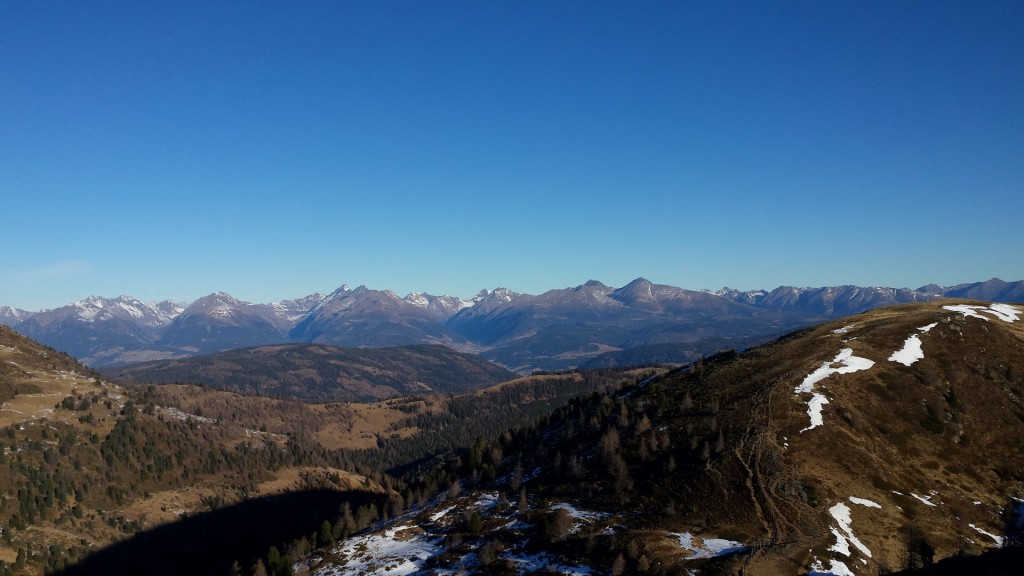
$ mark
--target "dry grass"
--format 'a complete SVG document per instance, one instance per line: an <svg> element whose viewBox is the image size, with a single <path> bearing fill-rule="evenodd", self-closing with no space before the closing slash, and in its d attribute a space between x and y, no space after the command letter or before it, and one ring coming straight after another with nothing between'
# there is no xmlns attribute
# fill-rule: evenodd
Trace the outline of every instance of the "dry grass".
<svg viewBox="0 0 1024 576"><path fill-rule="evenodd" d="M8 368L4 373L9 384L34 390L28 393L20 393L0 404L0 427L21 426L43 420L69 424L81 430L105 434L112 426L123 399L123 389L110 383L101 382L69 366L54 366L53 353L26 339L4 333L6 345L0 345L0 364ZM102 401L94 404L86 411L55 410L55 406L61 403L67 396L94 395L111 402L112 406L108 409ZM81 423L78 418L89 413L93 415L95 424Z"/></svg>
<svg viewBox="0 0 1024 576"><path fill-rule="evenodd" d="M850 506L855 534L875 553L868 563L875 568L899 566L904 545L901 531L913 522L928 534L940 557L952 555L959 537L965 535L977 544L970 547L978 553L992 542L964 526L971 523L995 533L1002 532L995 515L1008 497L1021 488L1020 481L997 471L1001 462L1019 471L1024 455L1012 440L1020 435L1023 381L1005 376L1023 368L1024 322L1006 323L993 318L987 322L942 309L941 303L892 307L824 325L793 342L777 345L772 352L779 360L803 357L808 359L774 387L771 438L785 438L790 447L780 446L796 474L817 484L819 523L835 525L826 509L841 501ZM804 377L845 347L852 348L855 355L876 361L871 370L831 376L815 387L830 400L823 410L824 426L800 433L808 422L806 396L792 393ZM921 336L925 357L909 367L887 360L912 333ZM881 509L858 506L848 501L851 495L881 504ZM937 506L928 506L911 495L930 496ZM845 334L835 335L834 330L852 323L855 327ZM933 322L939 325L923 335L917 329ZM815 547L816 554L832 555Z"/></svg>
<svg viewBox="0 0 1024 576"><path fill-rule="evenodd" d="M208 502L218 500L220 505L230 505L251 497L268 496L314 487L329 486L339 490L359 490L384 493L384 488L374 481L360 475L332 468L299 467L281 470L274 473L272 478L258 484L250 490L243 491L222 486L190 486L182 489L161 491L134 501L120 510L126 518L142 521L147 528L177 520L185 516L209 510Z"/></svg>

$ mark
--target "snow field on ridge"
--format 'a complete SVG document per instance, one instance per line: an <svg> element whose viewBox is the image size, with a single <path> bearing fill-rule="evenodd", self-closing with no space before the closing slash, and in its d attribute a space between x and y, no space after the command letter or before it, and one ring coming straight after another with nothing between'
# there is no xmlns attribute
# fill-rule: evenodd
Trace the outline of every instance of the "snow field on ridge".
<svg viewBox="0 0 1024 576"><path fill-rule="evenodd" d="M1003 321L1012 323L1018 320L1021 313L1019 308L1010 304L993 303L988 306L972 305L949 305L943 306L943 309L961 313L965 316L970 317L979 318L988 321L989 318L978 313L983 312L990 314Z"/></svg>
<svg viewBox="0 0 1024 576"><path fill-rule="evenodd" d="M895 352L887 359L891 361L900 363L906 366L910 366L917 361L924 358L922 343L919 336L915 334L907 338L902 349ZM939 324L937 322L918 328L921 333L926 333Z"/></svg>

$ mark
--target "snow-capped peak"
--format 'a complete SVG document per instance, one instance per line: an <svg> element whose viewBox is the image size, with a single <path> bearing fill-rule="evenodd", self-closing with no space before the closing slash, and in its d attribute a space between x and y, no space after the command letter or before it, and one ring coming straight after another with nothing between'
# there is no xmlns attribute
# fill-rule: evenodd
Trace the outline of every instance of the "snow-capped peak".
<svg viewBox="0 0 1024 576"><path fill-rule="evenodd" d="M116 298L110 299L97 296L91 296L73 303L69 306L75 319L86 322L94 322L100 320L119 319L149 327L157 327L169 323L181 310L172 308L147 304L129 296L122 295Z"/></svg>
<svg viewBox="0 0 1024 576"><path fill-rule="evenodd" d="M519 294L508 289L499 287L493 290L489 290L485 289L480 291L472 300L473 304L485 301L493 301L507 303L512 301Z"/></svg>
<svg viewBox="0 0 1024 576"><path fill-rule="evenodd" d="M427 295L423 293L413 292L405 297L405 301L406 301L420 308L427 308L430 303L430 299Z"/></svg>

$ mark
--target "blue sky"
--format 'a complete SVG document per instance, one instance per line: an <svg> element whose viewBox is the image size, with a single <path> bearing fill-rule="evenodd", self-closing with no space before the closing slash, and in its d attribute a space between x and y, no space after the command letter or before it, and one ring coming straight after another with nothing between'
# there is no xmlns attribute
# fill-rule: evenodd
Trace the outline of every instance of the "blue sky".
<svg viewBox="0 0 1024 576"><path fill-rule="evenodd" d="M497 285L532 294L597 279L618 287L637 277L694 289L854 284L905 287L1024 276L1024 2L219 2L134 2L0 3L0 304L33 310L55 307L92 294L187 301L221 289L247 301L273 301L353 285L466 296Z"/></svg>

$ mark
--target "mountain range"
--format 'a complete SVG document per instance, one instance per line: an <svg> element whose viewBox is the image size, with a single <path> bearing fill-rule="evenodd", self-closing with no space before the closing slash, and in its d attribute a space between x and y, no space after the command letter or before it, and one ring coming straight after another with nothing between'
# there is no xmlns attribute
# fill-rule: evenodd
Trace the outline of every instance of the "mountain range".
<svg viewBox="0 0 1024 576"><path fill-rule="evenodd" d="M0 322L45 344L69 353L92 367L121 365L150 360L179 358L237 348L297 342L353 347L378 347L417 344L441 344L463 352L479 353L485 358L519 372L650 362L686 362L724 348L745 348L803 326L888 305L954 297L1007 302L1024 302L1024 281L1006 282L998 279L946 287L930 284L917 289L846 286L811 288L783 286L770 291L697 291L657 284L639 278L618 289L594 281L533 296L504 289L484 290L472 299L414 293L403 298L391 291L343 286L328 295L318 294L270 304L248 304L220 291L186 305L170 302L147 304L126 295L111 299L94 296L59 308L34 313L9 307L0 307Z"/></svg>

